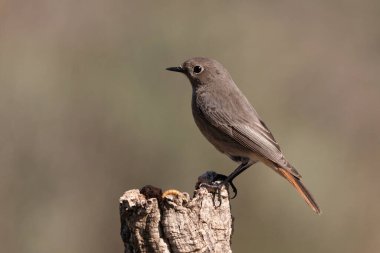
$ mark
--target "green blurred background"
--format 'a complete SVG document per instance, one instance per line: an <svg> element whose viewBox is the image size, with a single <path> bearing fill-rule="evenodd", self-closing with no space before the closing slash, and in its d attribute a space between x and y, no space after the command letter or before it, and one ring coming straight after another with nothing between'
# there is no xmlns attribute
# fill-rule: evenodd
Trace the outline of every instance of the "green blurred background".
<svg viewBox="0 0 380 253"><path fill-rule="evenodd" d="M42 253L49 252L123 252L119 232L118 199L125 190L141 187L146 184L192 192L196 178L206 170L215 170L227 175L237 165L218 152L203 138L193 122L190 108L191 86L184 76L165 71L166 67L178 65L192 56L209 56L222 62L274 133L288 159L298 168L323 210L323 216L315 216L288 183L263 165L255 165L235 181L240 193L232 202L232 210L235 217L233 252L320 252L371 253L380 251L380 169L377 160L380 154L380 77L380 2L375 0L355 1L131 1L112 0L76 1L41 0L25 1L0 1L0 252Z"/></svg>

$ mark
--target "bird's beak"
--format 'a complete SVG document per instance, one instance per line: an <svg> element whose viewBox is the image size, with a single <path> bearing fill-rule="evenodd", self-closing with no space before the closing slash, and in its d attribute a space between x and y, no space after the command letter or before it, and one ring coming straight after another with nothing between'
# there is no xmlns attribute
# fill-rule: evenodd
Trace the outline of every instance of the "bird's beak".
<svg viewBox="0 0 380 253"><path fill-rule="evenodd" d="M180 66L178 67L170 67L166 68L166 70L171 71L183 73L185 73L185 70Z"/></svg>

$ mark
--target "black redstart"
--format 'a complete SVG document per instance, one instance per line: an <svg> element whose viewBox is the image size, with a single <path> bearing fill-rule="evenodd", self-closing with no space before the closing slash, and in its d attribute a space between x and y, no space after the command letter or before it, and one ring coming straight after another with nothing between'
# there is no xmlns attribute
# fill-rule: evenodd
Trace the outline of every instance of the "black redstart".
<svg viewBox="0 0 380 253"><path fill-rule="evenodd" d="M236 190L232 183L233 179L256 162L260 161L267 165L290 182L300 194L306 202L316 213L320 214L320 209L311 194L301 182L301 176L297 171L285 158L279 146L271 132L253 107L234 82L226 69L218 62L212 59L201 57L196 57L185 61L181 66L167 68L167 70L184 73L190 81L192 86L192 111L195 122L202 133L218 150L240 164L219 186L226 184L232 184L236 196Z"/></svg>

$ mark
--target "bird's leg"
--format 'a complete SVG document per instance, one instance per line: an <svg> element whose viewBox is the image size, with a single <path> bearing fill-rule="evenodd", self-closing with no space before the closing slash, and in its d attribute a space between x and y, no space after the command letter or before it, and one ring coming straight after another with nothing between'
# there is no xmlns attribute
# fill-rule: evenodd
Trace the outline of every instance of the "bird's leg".
<svg viewBox="0 0 380 253"><path fill-rule="evenodd" d="M237 189L233 183L233 179L243 172L245 170L251 166L255 162L248 160L246 160L241 163L231 174L227 176L219 174L213 179L213 184L204 183L200 184L200 186L204 186L208 188L216 189L216 194L218 194L220 200L221 196L220 195L221 189L225 184L226 186L230 185L234 193L234 195L231 199L235 198L237 194ZM215 182L217 181L223 181L221 182Z"/></svg>
<svg viewBox="0 0 380 253"><path fill-rule="evenodd" d="M227 180L228 176L220 174L217 174L213 181L217 184L213 185L206 185L209 186L212 188L217 189L217 192L220 196L220 191L223 185L230 185L234 192L234 193L237 192L237 188L235 186L232 182L227 182ZM217 181L222 181L219 183L217 183Z"/></svg>
<svg viewBox="0 0 380 253"><path fill-rule="evenodd" d="M227 176L221 184L221 185L225 185L229 184L233 190L234 194L232 198L231 196L231 199L235 198L237 195L237 190L233 183L232 182L235 177L236 177L252 165L254 164L254 162L249 160L247 161L243 161L231 174Z"/></svg>

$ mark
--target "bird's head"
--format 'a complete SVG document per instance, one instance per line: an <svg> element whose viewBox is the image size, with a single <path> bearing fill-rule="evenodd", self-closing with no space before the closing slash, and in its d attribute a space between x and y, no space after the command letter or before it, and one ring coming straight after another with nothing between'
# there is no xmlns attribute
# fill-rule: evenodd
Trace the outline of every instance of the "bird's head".
<svg viewBox="0 0 380 253"><path fill-rule="evenodd" d="M186 61L177 67L170 67L166 70L183 73L187 76L191 83L194 88L201 86L214 84L227 79L227 80L231 79L231 78L227 70L217 61L213 59L202 57L194 57Z"/></svg>

